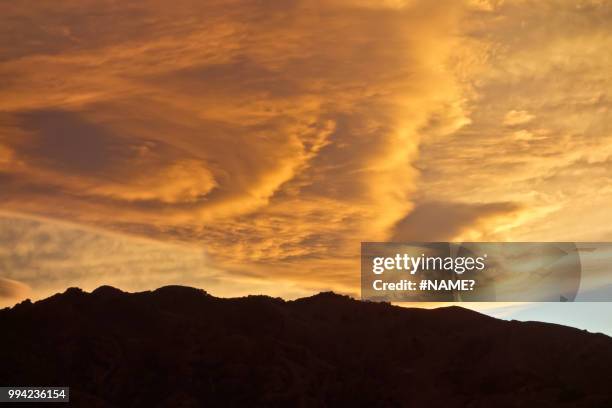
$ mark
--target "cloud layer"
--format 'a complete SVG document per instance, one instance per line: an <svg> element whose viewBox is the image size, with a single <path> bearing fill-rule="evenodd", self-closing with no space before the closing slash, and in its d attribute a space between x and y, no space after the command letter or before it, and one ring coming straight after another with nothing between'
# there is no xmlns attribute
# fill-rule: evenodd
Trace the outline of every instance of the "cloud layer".
<svg viewBox="0 0 612 408"><path fill-rule="evenodd" d="M305 290L330 288L351 293L358 285L358 242L397 238L426 239L552 239L612 236L610 229L602 226L603 210L590 211L586 227L567 220L586 210L580 198L597 190L600 205L610 198L609 57L610 5L606 2L554 5L545 2L313 1L266 2L245 0L194 2L120 2L96 0L50 4L28 1L0 5L0 84L0 202L7 222L23 234L46 227L47 244L31 238L29 255L4 253L5 276L40 289L51 276L67 285L120 282L132 288L142 284L142 274L160 275L136 237L148 237L164 247L145 250L172 254L175 243L191 254L206 250L206 259L180 282L195 282L204 276L279 281ZM73 257L69 267L57 267L45 254L45 245L55 246L54 253L83 253L112 262L101 270L84 266L76 277L79 262ZM85 248L62 235L66 228L96 229ZM190 254L170 257L164 270L187 270ZM1 242L8 247L22 241L6 233ZM121 243L124 252L108 248L109 242ZM126 261L133 269L112 269ZM63 227L62 221L82 227ZM31 274L32 267L46 276Z"/></svg>

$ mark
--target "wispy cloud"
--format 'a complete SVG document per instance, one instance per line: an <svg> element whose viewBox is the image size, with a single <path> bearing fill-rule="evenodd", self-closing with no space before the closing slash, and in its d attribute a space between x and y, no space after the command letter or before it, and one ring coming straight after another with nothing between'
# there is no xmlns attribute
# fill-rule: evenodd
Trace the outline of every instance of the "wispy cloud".
<svg viewBox="0 0 612 408"><path fill-rule="evenodd" d="M5 302L12 303L26 295L29 292L30 288L26 285L18 281L10 279L0 277L0 305Z"/></svg>
<svg viewBox="0 0 612 408"><path fill-rule="evenodd" d="M359 241L400 237L575 239L612 236L603 220L610 195L609 67L610 5L605 2L584 2L579 5L523 2L327 1L254 2L245 0L193 2L114 2L100 1L45 4L34 0L0 5L0 51L0 195L1 209L43 221L58 254L69 249L56 222L69 221L86 229L114 232L126 251L106 250L104 240L71 250L102 261L100 269L83 268L93 284L113 279L138 288L147 270L161 282L174 279L171 272L160 273L136 241L144 236L162 245L179 245L191 254L206 250L205 267L194 267L193 277L209 274L224 279L271 279L291 293L324 287L350 292L357 287ZM35 269L68 285L75 280L76 258L69 268L41 256ZM44 286L25 265L10 264L11 279L23 279L35 288ZM164 262L164 270L186 270L192 256L177 252ZM586 210L582 197L597 190L596 209ZM430 229L423 220L447 219ZM3 239L9 246L21 241L13 235ZM44 253L32 239L33 253ZM42 228L19 224L22 231ZM174 253L168 248L144 251ZM132 268L116 269L122 261Z"/></svg>

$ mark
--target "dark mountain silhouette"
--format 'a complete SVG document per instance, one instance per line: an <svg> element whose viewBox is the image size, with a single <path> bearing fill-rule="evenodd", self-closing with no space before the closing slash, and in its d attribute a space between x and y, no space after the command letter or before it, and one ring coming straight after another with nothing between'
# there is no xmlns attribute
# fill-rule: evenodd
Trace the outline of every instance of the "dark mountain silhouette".
<svg viewBox="0 0 612 408"><path fill-rule="evenodd" d="M66 385L71 387L71 406L94 407L200 407L223 406L272 407L276 406L453 407L612 407L612 338L552 324L498 320L457 306L432 310L401 308L382 303L366 303L328 292L294 301L258 296L230 299L216 298L199 289L171 286L150 292L128 293L107 286L88 293L75 288L35 303L25 301L10 309L0 310L0 385Z"/></svg>

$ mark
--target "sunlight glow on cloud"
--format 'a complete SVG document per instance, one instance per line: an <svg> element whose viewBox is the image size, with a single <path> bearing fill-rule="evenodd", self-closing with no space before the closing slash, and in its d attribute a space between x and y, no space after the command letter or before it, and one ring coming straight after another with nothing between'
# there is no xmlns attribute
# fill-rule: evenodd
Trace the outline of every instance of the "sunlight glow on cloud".
<svg viewBox="0 0 612 408"><path fill-rule="evenodd" d="M89 246L70 249L87 254L88 266L75 275L78 263L72 258L70 266L42 257L35 266L6 264L1 276L23 282L41 294L51 277L65 287L76 281L91 286L111 280L128 288L139 288L148 273L160 284L183 272L180 282L196 284L208 273L216 279L249 279L260 291L271 291L262 280L277 281L289 293L328 288L354 294L358 285L359 242L396 238L573 240L612 237L605 205L612 197L610 106L610 6L607 2L548 3L469 1L294 1L277 3L242 0L195 2L117 2L99 0L55 3L28 1L0 5L0 82L0 208L41 225L2 218L19 231L2 237L4 246L18 245L18 235L43 228L49 241L32 240L30 251L45 254L45 245L58 245L54 253L67 249L60 221L119 234L108 242L87 233ZM165 259L162 273L152 252L136 243L144 237L161 245L160 254L180 249ZM193 254L205 249L207 259L189 272ZM592 205L601 209L587 209L581 199L598 191ZM116 269L126 256L131 269ZM106 260L100 268L91 268L98 258ZM106 246L119 241L122 252Z"/></svg>

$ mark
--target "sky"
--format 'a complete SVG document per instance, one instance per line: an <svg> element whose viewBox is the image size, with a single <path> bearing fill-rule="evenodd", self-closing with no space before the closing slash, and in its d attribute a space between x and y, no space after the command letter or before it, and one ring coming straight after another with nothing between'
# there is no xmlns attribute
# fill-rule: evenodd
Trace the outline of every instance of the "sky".
<svg viewBox="0 0 612 408"><path fill-rule="evenodd" d="M422 0L196 1L27 0L0 4L0 307L28 298L38 299L76 285L88 290L107 283L133 292L171 284L197 285L220 297L260 293L292 299L329 289L359 297L359 250L361 241L612 241L612 116L610 94L612 90L612 6L610 1L428 1ZM612 333L611 305L575 305L572 314L548 304L489 308L491 314L555 321Z"/></svg>

